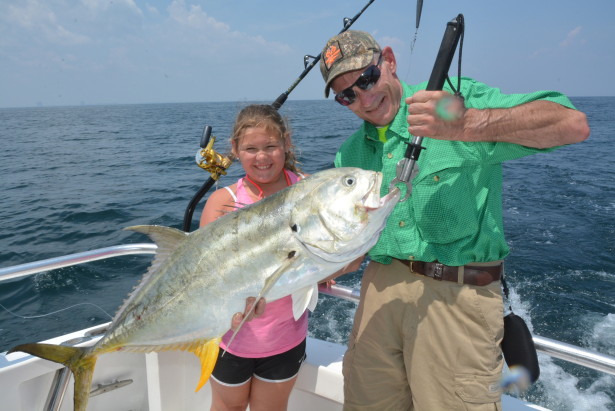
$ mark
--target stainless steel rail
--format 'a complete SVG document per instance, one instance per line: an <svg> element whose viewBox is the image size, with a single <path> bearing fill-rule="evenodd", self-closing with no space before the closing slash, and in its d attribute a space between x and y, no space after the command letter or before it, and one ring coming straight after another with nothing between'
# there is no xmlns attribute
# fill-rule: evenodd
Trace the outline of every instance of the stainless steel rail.
<svg viewBox="0 0 615 411"><path fill-rule="evenodd" d="M30 275L63 267L71 266L98 260L127 255L140 254L155 254L157 248L155 244L141 243L137 244L122 245L93 250L10 267L0 268L0 282L23 277ZM615 357L547 338L533 335L533 340L538 352L592 369L615 375ZM359 302L359 290L339 285L335 285L328 287L320 285L319 292L354 302Z"/></svg>
<svg viewBox="0 0 615 411"><path fill-rule="evenodd" d="M603 354L590 350L544 337L533 335L533 341L537 351L548 355L552 357L557 358L579 365L592 369L615 375L615 357ZM322 293L347 300L353 301L358 303L359 299L359 291L351 288L338 285L327 287L321 285L318 290Z"/></svg>
<svg viewBox="0 0 615 411"><path fill-rule="evenodd" d="M544 353L552 357L557 358L596 370L615 375L615 357L607 355L555 340L539 336L534 335L533 340L537 351Z"/></svg>
<svg viewBox="0 0 615 411"><path fill-rule="evenodd" d="M138 254L155 254L157 247L155 244L143 243L134 244L120 245L67 255L4 268L0 268L0 282L23 277L42 272L74 265L120 256Z"/></svg>

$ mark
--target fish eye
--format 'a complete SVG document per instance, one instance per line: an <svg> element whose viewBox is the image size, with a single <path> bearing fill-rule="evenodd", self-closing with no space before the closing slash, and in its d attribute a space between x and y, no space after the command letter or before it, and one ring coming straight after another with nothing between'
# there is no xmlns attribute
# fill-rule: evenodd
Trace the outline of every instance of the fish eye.
<svg viewBox="0 0 615 411"><path fill-rule="evenodd" d="M354 185L356 181L356 180L354 177L350 176L345 176L343 179L343 184L348 187L350 187Z"/></svg>

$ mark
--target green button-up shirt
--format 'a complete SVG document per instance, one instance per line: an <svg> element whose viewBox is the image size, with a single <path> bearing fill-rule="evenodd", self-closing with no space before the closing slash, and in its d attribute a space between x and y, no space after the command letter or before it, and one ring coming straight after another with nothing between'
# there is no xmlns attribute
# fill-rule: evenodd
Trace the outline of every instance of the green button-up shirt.
<svg viewBox="0 0 615 411"><path fill-rule="evenodd" d="M412 192L408 201L398 203L390 216L378 242L369 253L372 260L389 264L392 258L422 261L438 261L447 265L459 266L472 262L484 262L502 259L510 252L504 237L502 213L502 162L551 149L542 150L509 143L448 141L425 138L421 143L425 147L418 160L419 173L412 181ZM403 158L407 144L413 140L407 129L407 105L404 100L417 91L425 89L426 83L413 86L402 83L403 92L400 109L386 132L386 142L380 141L375 127L367 122L343 143L336 156L335 167L356 167L383 172L382 196L388 192L389 182L394 178L398 161ZM506 95L495 89L468 78L462 78L461 87L467 108L506 108L541 99L552 101L574 109L568 98L557 92L541 91L529 94ZM402 198L406 187L402 187ZM456 78L451 81L456 84Z"/></svg>

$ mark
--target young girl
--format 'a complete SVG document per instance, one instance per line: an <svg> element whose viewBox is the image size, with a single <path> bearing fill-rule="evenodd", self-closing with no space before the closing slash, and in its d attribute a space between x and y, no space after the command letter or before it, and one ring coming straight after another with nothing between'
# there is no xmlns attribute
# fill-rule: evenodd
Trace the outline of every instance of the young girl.
<svg viewBox="0 0 615 411"><path fill-rule="evenodd" d="M230 346L226 346L233 332L228 332L223 338L219 356L210 380L212 389L212 410L245 410L249 404L251 411L268 410L285 410L301 364L304 360L308 318L307 310L297 322L293 318L291 296L267 303L265 312L251 321L245 322ZM200 220L200 226L205 225L234 209L260 200L298 181L302 176L297 167L287 123L271 105L250 105L241 110L236 119L231 140L233 156L239 159L247 175L232 185L218 190L209 197Z"/></svg>

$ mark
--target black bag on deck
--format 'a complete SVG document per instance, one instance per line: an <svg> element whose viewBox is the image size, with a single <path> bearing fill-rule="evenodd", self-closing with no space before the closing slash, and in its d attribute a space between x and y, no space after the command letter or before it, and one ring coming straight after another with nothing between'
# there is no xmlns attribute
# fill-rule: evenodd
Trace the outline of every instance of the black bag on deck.
<svg viewBox="0 0 615 411"><path fill-rule="evenodd" d="M509 306L511 313L504 317L504 334L501 347L505 360L509 368L518 365L524 367L529 374L531 383L534 383L539 377L540 372L536 349L533 340L532 336L527 325L523 319L512 312L512 307ZM508 286L503 275L501 282L506 299L510 302Z"/></svg>
<svg viewBox="0 0 615 411"><path fill-rule="evenodd" d="M512 312L504 317L504 336L501 345L505 360L509 368L516 365L522 366L529 372L531 383L534 383L539 377L540 372L537 354L533 341L532 336L525 322L522 318Z"/></svg>

